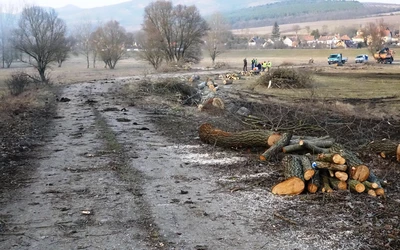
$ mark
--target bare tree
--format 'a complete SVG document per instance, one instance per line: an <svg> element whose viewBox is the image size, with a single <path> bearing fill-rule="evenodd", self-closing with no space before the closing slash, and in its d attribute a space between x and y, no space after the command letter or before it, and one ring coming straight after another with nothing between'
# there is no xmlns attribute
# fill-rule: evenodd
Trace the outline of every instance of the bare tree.
<svg viewBox="0 0 400 250"><path fill-rule="evenodd" d="M212 64L214 65L216 57L221 54L225 52L225 44L228 40L231 35L230 28L228 23L221 13L217 12L213 13L208 21L210 29L207 34L205 44L208 52L212 60Z"/></svg>
<svg viewBox="0 0 400 250"><path fill-rule="evenodd" d="M57 54L64 45L66 30L66 25L63 20L59 19L55 11L53 10L49 10L36 6L32 6L30 7L25 7L22 12L17 28L13 37L13 43L16 49L30 56L34 60L29 62L33 67L37 69L40 77L40 81L47 83L48 81L45 72L49 65L57 60Z"/></svg>
<svg viewBox="0 0 400 250"><path fill-rule="evenodd" d="M141 51L139 51L139 57L143 60L144 60L150 63L153 67L153 68L157 70L161 65L163 61L165 56L164 51L162 48L162 42L158 39L152 39L155 37L148 37L149 34L142 31L140 31L137 37L139 43L141 48Z"/></svg>
<svg viewBox="0 0 400 250"><path fill-rule="evenodd" d="M90 56L93 51L91 40L91 35L94 30L94 26L91 21L84 21L84 22L76 26L75 26L73 34L76 40L76 43L74 49L77 53L84 55L86 59L87 67L88 69L90 66ZM94 64L93 67L95 67Z"/></svg>
<svg viewBox="0 0 400 250"><path fill-rule="evenodd" d="M374 22L372 22L368 23L363 31L366 36L366 41L365 41L368 47L369 52L373 55L375 52L381 49L385 41L384 40L387 25L384 23L383 19L381 19Z"/></svg>
<svg viewBox="0 0 400 250"><path fill-rule="evenodd" d="M111 69L114 69L117 63L122 57L126 52L125 44L127 40L126 32L124 28L116 21L112 20L101 26L94 32L93 37L93 42L95 46L97 52L102 60L104 61L105 65Z"/></svg>
<svg viewBox="0 0 400 250"><path fill-rule="evenodd" d="M171 61L190 60L196 58L190 58L193 53L187 53L191 47L195 47L202 43L202 39L205 35L208 29L208 26L206 22L201 16L197 8L193 6L178 5L173 7L171 1L157 1L149 4L145 9L144 23L142 29L147 35L149 39L159 39L160 43L155 43L161 45L160 49L164 52L165 61Z"/></svg>
<svg viewBox="0 0 400 250"><path fill-rule="evenodd" d="M66 37L62 43L60 43L60 46L56 53L57 63L58 61L58 67L61 67L63 62L67 60L65 59L68 59L70 53L76 42L76 40L71 36L70 35L67 39Z"/></svg>

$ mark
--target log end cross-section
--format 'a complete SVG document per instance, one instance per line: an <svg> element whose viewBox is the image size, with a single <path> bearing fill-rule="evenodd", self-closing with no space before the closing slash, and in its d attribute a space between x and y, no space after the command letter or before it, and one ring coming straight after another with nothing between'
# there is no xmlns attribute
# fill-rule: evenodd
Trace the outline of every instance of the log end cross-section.
<svg viewBox="0 0 400 250"><path fill-rule="evenodd" d="M273 194L282 195L296 195L300 194L304 191L305 187L305 184L303 180L297 177L291 177L276 185L272 188L272 192Z"/></svg>

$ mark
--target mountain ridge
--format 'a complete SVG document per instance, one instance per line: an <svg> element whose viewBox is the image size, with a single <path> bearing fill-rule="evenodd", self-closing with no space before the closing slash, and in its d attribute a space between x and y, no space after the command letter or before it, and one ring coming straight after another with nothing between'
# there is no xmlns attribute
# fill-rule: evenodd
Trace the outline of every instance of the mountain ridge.
<svg viewBox="0 0 400 250"><path fill-rule="evenodd" d="M338 12L334 12L334 8L335 4L328 4L335 1L307 0L303 1L295 0L285 0L275 1L267 0L256 2L244 2L241 0L231 0L228 5L224 0L215 0L213 1L199 1L196 5L203 17L207 18L213 11L213 9L222 10L220 12L227 17L233 28L247 28L267 26L276 21L281 24L290 23L290 22L297 23L308 21L327 20L335 20L334 18L340 19L351 15L355 17L361 17L370 14L376 14L389 12L398 9L400 12L400 5L379 3L370 2L366 3L361 3L357 1L337 1L337 5L345 5L345 9ZM144 9L149 3L143 4L143 1L134 0L126 2L87 9L82 8L72 5L67 5L63 7L55 9L61 19L66 21L67 25L72 28L80 23L86 21L90 21L95 24L101 24L111 20L116 20L129 31L135 31L140 29L144 14ZM290 5L296 6L301 6L303 13L297 14L284 13ZM312 10L317 5L326 7L321 14L316 15ZM268 11L275 13L283 13L282 17L275 15L271 17L267 16ZM294 11L300 12L300 7L293 7ZM358 6L357 10L353 7L346 9L346 6ZM257 9L258 15L253 14ZM247 17L247 21L240 17ZM232 18L235 14L237 19ZM248 6L258 4L249 8ZM332 15L328 15L329 13L336 13Z"/></svg>

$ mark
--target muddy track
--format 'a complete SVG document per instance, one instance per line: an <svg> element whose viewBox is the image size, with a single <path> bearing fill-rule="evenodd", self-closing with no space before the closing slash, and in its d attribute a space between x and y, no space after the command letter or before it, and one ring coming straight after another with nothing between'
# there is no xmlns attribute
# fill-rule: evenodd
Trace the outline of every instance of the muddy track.
<svg viewBox="0 0 400 250"><path fill-rule="evenodd" d="M265 165L250 160L240 152L229 151L201 144L195 134L184 134L191 137L190 143L180 143L162 136L166 130L183 131L175 123L176 117L130 106L117 96L125 82L121 81L95 82L70 85L64 88L62 96L72 100L58 103L57 115L51 129L42 146L35 151L37 168L20 189L8 194L6 204L2 199L0 217L0 249L224 249L368 249L362 235L349 225L357 219L351 216L349 207L353 207L348 194L337 200L331 196L333 202L325 201L325 196L308 197L274 197L266 187L241 188L248 178L258 178L262 181L275 182L279 175L275 165ZM261 172L255 175L239 173L242 169ZM326 208L338 213L321 220L326 214ZM378 200L369 200L371 209L380 204ZM323 212L315 216L310 216L314 210ZM131 80L129 84L139 84L140 80ZM187 119L188 127L197 126Z"/></svg>

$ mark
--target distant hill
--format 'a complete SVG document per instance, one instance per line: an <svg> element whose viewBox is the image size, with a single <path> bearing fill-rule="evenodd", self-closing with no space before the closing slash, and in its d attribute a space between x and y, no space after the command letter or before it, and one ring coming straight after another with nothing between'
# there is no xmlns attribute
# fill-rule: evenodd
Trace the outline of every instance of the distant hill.
<svg viewBox="0 0 400 250"><path fill-rule="evenodd" d="M375 3L361 3L357 1L331 0L260 0L256 1L230 0L228 4L226 0L215 0L211 1L199 1L195 4L205 18L214 11L221 11L231 24L233 29L239 29L257 27L261 27L271 25L276 21L280 24L296 23L326 20L334 20L358 18L376 14L395 12L400 10L400 5ZM150 3L139 0L134 0L127 2L108 6L89 9L82 9L72 5L68 5L62 8L56 9L60 18L65 20L70 29L84 21L91 21L94 23L104 23L110 20L116 20L129 31L139 30L143 21L144 8Z"/></svg>
<svg viewBox="0 0 400 250"><path fill-rule="evenodd" d="M129 31L139 30L143 21L144 9L151 1L146 2L141 0L134 0L126 2L107 6L88 9L82 9L72 5L68 5L64 7L55 9L61 18L64 19L69 27L71 28L83 21L91 21L95 23L104 23L110 20L116 20ZM259 0L255 2L239 0L230 0L228 4L225 0L216 0L212 1L198 1L195 5L200 11L202 15L207 16L213 12L222 10L227 11L233 11L260 4L265 4L275 2L277 0ZM175 0L171 1L176 5Z"/></svg>
<svg viewBox="0 0 400 250"><path fill-rule="evenodd" d="M225 11L224 16L228 19L231 24L233 29L239 29L257 27L261 27L271 25L276 21L280 24L294 23L327 20L354 19L371 15L385 13L400 11L400 5L376 3L361 3L357 1L329 0L331 1L321 0L287 0L254 7L242 9L234 11Z"/></svg>

